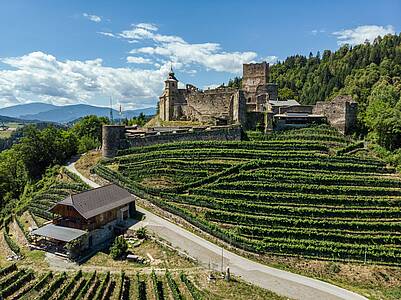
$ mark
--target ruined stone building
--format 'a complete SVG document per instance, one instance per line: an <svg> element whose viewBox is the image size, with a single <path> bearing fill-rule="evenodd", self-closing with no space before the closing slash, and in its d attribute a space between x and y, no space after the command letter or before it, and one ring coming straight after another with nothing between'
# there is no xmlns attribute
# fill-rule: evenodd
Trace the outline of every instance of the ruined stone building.
<svg viewBox="0 0 401 300"><path fill-rule="evenodd" d="M247 118L247 112L264 112L265 105L268 100L277 101L277 85L269 83L269 64L265 62L253 64L243 64L243 80L241 89L226 87L220 87L203 91L192 85L187 84L185 89L179 89L177 80L174 73L171 71L165 83L163 94L159 97L160 117L162 121L184 120L191 121L198 121L218 125L241 124L245 125Z"/></svg>
<svg viewBox="0 0 401 300"><path fill-rule="evenodd" d="M257 63L243 64L242 89L231 88L222 86L214 89L202 90L188 83L184 89L178 88L178 81L172 69L165 83L163 94L159 98L159 113L161 121L199 121L203 123L215 125L229 125L238 124L247 129L254 129L258 126L281 129L287 127L301 127L311 123L327 121L344 133L349 132L354 125L356 118L356 103L349 97L339 97L329 102L319 102L314 106L302 105L294 100L278 100L278 85L274 83L269 83L269 63Z"/></svg>
<svg viewBox="0 0 401 300"><path fill-rule="evenodd" d="M102 140L103 157L114 157L118 150L162 143L193 140L241 140L243 129L263 129L267 132L281 129L303 127L312 123L327 122L344 134L350 133L355 126L356 120L357 104L348 96L338 96L331 101L319 102L315 105L302 105L295 100L278 100L278 84L269 83L269 66L266 62L243 65L242 89L220 87L203 91L188 83L185 89L178 88L178 81L173 71L171 70L165 83L163 94L159 97L159 116L162 121L199 121L205 124L201 126L155 127L151 128L133 128L120 125L103 125Z"/></svg>

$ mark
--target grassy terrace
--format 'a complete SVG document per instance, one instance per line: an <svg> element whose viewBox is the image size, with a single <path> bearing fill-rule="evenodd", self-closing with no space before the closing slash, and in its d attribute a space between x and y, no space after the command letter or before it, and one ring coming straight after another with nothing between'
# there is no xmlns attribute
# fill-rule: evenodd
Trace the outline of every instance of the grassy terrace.
<svg viewBox="0 0 401 300"><path fill-rule="evenodd" d="M254 132L248 132L249 141L237 142L183 142L122 150L115 159L102 163L95 168L97 174L127 187L134 193L183 218L207 232L238 247L255 253L284 255L342 261L366 261L375 264L400 265L401 259L401 180L391 167L368 155L348 154L347 149L353 149L354 142L326 125L319 127L288 131L267 136Z"/></svg>

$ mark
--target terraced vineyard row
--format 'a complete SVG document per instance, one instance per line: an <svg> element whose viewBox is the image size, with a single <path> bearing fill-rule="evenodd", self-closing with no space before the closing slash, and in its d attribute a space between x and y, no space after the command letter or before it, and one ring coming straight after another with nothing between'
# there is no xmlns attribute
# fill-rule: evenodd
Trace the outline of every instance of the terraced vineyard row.
<svg viewBox="0 0 401 300"><path fill-rule="evenodd" d="M0 299L31 299L44 300L51 299L56 300L69 299L73 300L84 299L93 299L100 300L113 299L117 300L140 299L156 299L160 300L173 298L176 299L184 299L208 299L210 296L210 291L204 291L198 288L194 282L185 273L173 274L168 271L157 274L153 271L150 275L140 274L129 276L123 273L111 275L109 272L105 273L83 273L82 271L57 273L49 272L40 274L30 269L18 268L14 263L0 270Z"/></svg>
<svg viewBox="0 0 401 300"><path fill-rule="evenodd" d="M126 187L136 194L183 218L204 230L238 247L260 253L273 253L283 255L296 255L326 259L367 261L375 263L401 264L401 180L394 170L375 158L352 156L336 150L352 146L354 142L327 126L321 126L277 133L268 136L254 132L249 133L250 141L238 142L191 142L167 144L124 150L113 160L104 162L94 169L98 174Z"/></svg>
<svg viewBox="0 0 401 300"><path fill-rule="evenodd" d="M45 177L40 184L44 187L38 190L39 191L34 192L32 197L28 208L31 213L35 215L48 220L52 219L52 215L48 211L51 207L59 201L63 200L67 196L71 194L76 193L87 190L90 187L84 183L74 174L70 172L65 168L61 168L56 175L49 178Z"/></svg>

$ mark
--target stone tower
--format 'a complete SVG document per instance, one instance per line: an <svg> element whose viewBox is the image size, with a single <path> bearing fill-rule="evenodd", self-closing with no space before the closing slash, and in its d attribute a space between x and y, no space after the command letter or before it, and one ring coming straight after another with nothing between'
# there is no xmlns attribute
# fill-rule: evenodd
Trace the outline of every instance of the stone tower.
<svg viewBox="0 0 401 300"><path fill-rule="evenodd" d="M171 67L167 80L165 80L164 92L159 98L160 102L159 103L160 117L162 121L169 121L173 119L175 105L178 101L179 96L178 87L178 82Z"/></svg>
<svg viewBox="0 0 401 300"><path fill-rule="evenodd" d="M258 86L265 85L269 82L269 64L265 61L261 63L257 63L243 64L243 71L242 88L245 92L250 93L256 93Z"/></svg>

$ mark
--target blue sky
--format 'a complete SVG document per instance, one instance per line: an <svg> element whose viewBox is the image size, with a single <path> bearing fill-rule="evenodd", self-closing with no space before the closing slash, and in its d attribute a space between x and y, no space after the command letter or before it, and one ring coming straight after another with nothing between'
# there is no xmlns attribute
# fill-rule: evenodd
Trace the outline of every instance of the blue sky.
<svg viewBox="0 0 401 300"><path fill-rule="evenodd" d="M154 106L162 89L162 83L172 62L178 78L184 83L192 83L201 88L213 87L241 73L241 65L245 62L266 60L272 63L293 54L307 54L326 49L336 50L341 43L357 44L381 34L401 32L401 1L196 1L46 1L42 0L28 1L0 1L0 107L21 103L39 101L60 104L86 103L98 105L107 105L110 95L127 109Z"/></svg>

